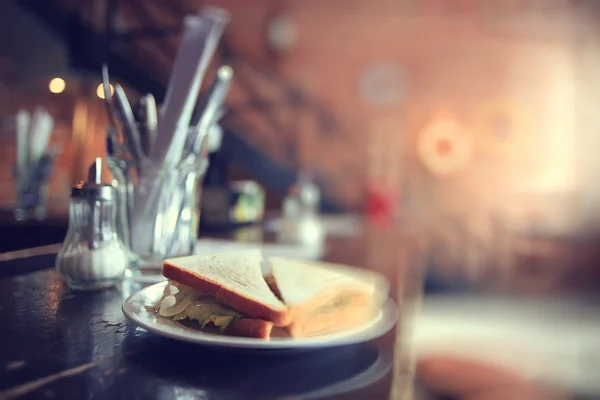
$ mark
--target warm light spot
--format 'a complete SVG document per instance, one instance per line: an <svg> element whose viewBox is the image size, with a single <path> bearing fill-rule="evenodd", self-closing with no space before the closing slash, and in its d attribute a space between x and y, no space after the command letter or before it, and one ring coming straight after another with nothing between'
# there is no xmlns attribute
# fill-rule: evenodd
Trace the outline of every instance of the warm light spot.
<svg viewBox="0 0 600 400"><path fill-rule="evenodd" d="M427 169L437 175L448 175L457 173L467 167L471 160L472 146L470 134L466 130L464 126L456 118L449 115L435 118L420 132L416 150L422 162Z"/></svg>
<svg viewBox="0 0 600 400"><path fill-rule="evenodd" d="M101 99L103 99L105 98L103 84L99 84L96 91L97 96ZM111 96L114 92L114 88L112 84L110 86L110 90Z"/></svg>
<svg viewBox="0 0 600 400"><path fill-rule="evenodd" d="M60 93L64 91L66 86L66 82L61 78L56 77L52 79L49 83L49 91L56 94Z"/></svg>
<svg viewBox="0 0 600 400"><path fill-rule="evenodd" d="M451 141L447 138L443 138L438 141L437 146L437 150L438 154L443 156L448 155L452 152L453 145Z"/></svg>

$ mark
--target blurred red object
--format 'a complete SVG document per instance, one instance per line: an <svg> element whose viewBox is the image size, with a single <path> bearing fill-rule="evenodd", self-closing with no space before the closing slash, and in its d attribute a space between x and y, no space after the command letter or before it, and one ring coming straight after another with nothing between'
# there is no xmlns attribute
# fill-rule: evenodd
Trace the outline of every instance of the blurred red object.
<svg viewBox="0 0 600 400"><path fill-rule="evenodd" d="M396 200L397 198L396 194L392 191L376 187L367 188L367 193L365 205L365 211L368 218L372 221L378 223L386 223L391 222L395 215L397 210Z"/></svg>
<svg viewBox="0 0 600 400"><path fill-rule="evenodd" d="M513 399L526 400L560 400L568 398L563 393L546 388L542 388L515 373L490 366L474 361L460 359L448 356L422 358L417 363L417 376L425 385L440 394L458 399L479 400Z"/></svg>

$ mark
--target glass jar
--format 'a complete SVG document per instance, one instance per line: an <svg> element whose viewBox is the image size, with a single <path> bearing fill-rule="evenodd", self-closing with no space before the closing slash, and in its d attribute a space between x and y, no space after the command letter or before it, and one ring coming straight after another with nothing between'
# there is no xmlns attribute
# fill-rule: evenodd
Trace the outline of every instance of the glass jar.
<svg viewBox="0 0 600 400"><path fill-rule="evenodd" d="M119 282L129 264L129 251L118 235L116 227L116 214L115 189L108 185L86 184L79 184L72 189L71 200L69 208L69 228L62 247L57 258L57 270L61 277L68 283L71 288L81 290L108 288Z"/></svg>
<svg viewBox="0 0 600 400"><path fill-rule="evenodd" d="M118 177L118 185L121 189L120 197L124 198L125 214L128 220L129 244L133 258L127 273L129 277L149 279L162 279L161 270L164 259L168 258L193 254L198 231L198 224L200 213L198 202L201 195L201 183L207 164L205 156L193 156L171 168L155 168L149 165L145 165L144 175L134 182L126 168L131 167L115 158L109 158L108 164L114 176Z"/></svg>

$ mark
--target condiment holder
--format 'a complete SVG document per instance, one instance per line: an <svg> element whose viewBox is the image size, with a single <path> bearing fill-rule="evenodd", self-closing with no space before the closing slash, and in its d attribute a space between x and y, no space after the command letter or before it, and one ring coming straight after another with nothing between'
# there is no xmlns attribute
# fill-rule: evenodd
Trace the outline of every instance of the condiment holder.
<svg viewBox="0 0 600 400"><path fill-rule="evenodd" d="M117 200L116 188L111 185L102 184L102 158L97 158L89 169L87 182L81 182L72 188L69 209L69 227L61 249L58 254L56 268L61 277L68 283L71 288L79 290L93 290L111 287L120 281L129 263L130 251L119 236L116 222Z"/></svg>
<svg viewBox="0 0 600 400"><path fill-rule="evenodd" d="M278 233L278 241L282 243L291 243L318 248L322 248L325 238L325 230L319 216L320 192L317 186L308 179L305 175L301 175L298 183L284 200L282 210L282 221L280 229Z"/></svg>

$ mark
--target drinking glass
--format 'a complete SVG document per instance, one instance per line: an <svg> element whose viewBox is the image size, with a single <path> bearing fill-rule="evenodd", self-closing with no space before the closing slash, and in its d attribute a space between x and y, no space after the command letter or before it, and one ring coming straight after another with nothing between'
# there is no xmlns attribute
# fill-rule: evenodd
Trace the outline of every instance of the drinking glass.
<svg viewBox="0 0 600 400"><path fill-rule="evenodd" d="M180 161L158 165L147 157L141 160L133 160L123 147L116 143L108 151L107 163L114 177L114 183L118 189L118 211L117 226L120 235L131 250L131 267L126 275L159 275L165 258L192 255L197 236L200 213L199 204L201 193L200 184L208 165L207 146L203 145L201 151L197 153L185 146ZM186 130L186 135L192 130Z"/></svg>
<svg viewBox="0 0 600 400"><path fill-rule="evenodd" d="M134 255L132 262L132 269L142 272L159 273L164 259L192 254L197 236L200 212L199 203L201 192L200 182L206 168L205 163L198 156L169 169L145 169L145 175L139 178L136 182L125 174L119 160L109 158L110 169L116 171L115 176L120 176L122 183L120 197L122 204L120 208L121 218L126 218L127 224L120 224L122 235L130 234L127 242Z"/></svg>
<svg viewBox="0 0 600 400"><path fill-rule="evenodd" d="M21 171L15 166L13 179L15 187L16 199L14 214L15 219L20 221L34 218L39 220L43 219L46 215L49 179L51 174L55 156L54 152L43 156L37 163L25 171Z"/></svg>

